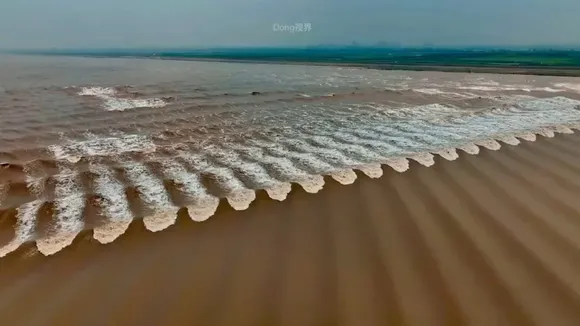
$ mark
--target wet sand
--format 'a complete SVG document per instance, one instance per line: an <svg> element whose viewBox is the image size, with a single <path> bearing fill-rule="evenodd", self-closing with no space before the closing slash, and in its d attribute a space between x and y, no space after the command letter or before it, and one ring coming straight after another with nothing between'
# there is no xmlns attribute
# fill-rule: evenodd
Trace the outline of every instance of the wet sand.
<svg viewBox="0 0 580 326"><path fill-rule="evenodd" d="M92 231L83 231L70 246L47 258L38 252L34 243L26 244L0 260L0 320L7 325L391 325L577 325L580 315L580 204L577 197L580 188L580 135L557 134L554 138L539 137L535 142L524 141L516 146L505 145L497 152L481 147L478 156L459 151L459 158L450 162L435 155L435 164L429 168L412 161L409 171L399 173L384 165L382 178L372 179L361 173L354 184L346 186L326 177L324 188L317 194L309 194L294 185L285 202L271 200L262 190L247 211L234 211L223 199L216 214L206 222L195 223L181 210L176 224L157 234L146 230L141 221L134 221L128 230L113 243L102 245L93 239ZM0 224L7 223L4 215Z"/></svg>
<svg viewBox="0 0 580 326"><path fill-rule="evenodd" d="M166 57L135 56L135 58L184 61L217 62L267 64L303 65L314 66L329 66L344 67L361 68L381 70L408 71L439 72L462 73L496 74L519 75L551 76L572 77L580 77L580 67L571 66L569 67L547 67L521 66L509 66L503 67L499 66L495 67L491 66L432 65L414 64L390 64L378 63L374 64L362 63L317 62L297 61L238 59L193 58ZM107 57L89 56L88 57L105 58Z"/></svg>

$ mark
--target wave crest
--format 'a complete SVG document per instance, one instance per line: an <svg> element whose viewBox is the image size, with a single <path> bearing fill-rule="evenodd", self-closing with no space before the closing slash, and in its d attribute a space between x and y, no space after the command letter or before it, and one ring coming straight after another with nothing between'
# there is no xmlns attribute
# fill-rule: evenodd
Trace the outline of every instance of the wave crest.
<svg viewBox="0 0 580 326"><path fill-rule="evenodd" d="M109 87L83 87L77 95L84 96L92 96L100 99L104 102L103 105L104 109L108 111L122 111L139 108L160 108L166 106L167 102L159 98L140 99L124 98L115 88Z"/></svg>

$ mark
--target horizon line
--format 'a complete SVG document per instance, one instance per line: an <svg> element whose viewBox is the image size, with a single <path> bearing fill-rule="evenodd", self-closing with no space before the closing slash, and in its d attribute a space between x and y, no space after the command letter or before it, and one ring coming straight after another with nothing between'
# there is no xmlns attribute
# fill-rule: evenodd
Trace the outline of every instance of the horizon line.
<svg viewBox="0 0 580 326"><path fill-rule="evenodd" d="M162 51L182 51L186 50L195 51L204 51L220 49L301 49L324 48L363 48L405 50L406 49L475 49L488 49L503 50L524 49L528 50L543 49L541 50L556 49L580 50L580 45L572 45L560 44L548 45L544 44L528 45L487 45L483 44L479 45L407 45L385 42L385 44L325 44L303 45L222 45L205 47L189 46L163 46L121 47L68 47L34 48L26 49L12 48L0 49L0 53L7 53L22 54L26 53L35 54L75 51L153 51L157 50Z"/></svg>

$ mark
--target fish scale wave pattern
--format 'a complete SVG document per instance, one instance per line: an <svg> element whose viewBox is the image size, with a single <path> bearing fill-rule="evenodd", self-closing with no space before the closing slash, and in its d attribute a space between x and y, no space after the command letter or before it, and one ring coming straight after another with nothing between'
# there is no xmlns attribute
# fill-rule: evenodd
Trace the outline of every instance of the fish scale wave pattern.
<svg viewBox="0 0 580 326"><path fill-rule="evenodd" d="M427 167L435 164L435 155L451 161L458 158L458 150L477 156L481 147L498 151L503 145L516 146L522 141L535 141L537 136L552 137L557 133L571 133L580 127L579 101L561 97L522 101L519 106L468 111L439 105L411 110L383 108L374 113L323 110L311 114L298 110L251 119L256 123L240 134L237 130L199 135L193 130L174 130L168 135L116 133L107 137L85 134L83 139L65 138L63 142L49 146L41 158L23 162L15 162L6 167L15 171L11 180L0 183L0 208L14 220L13 236L0 245L0 256L5 256L26 242L35 241L40 253L51 255L70 245L82 230L91 229L95 240L108 244L123 234L134 220L142 220L146 228L153 232L162 231L175 223L179 209L186 208L190 217L196 221L205 221L214 214L221 200L225 200L234 210L246 210L256 198L256 191L265 191L272 200L284 201L291 189L291 184L298 184L309 193L318 193L324 186L324 176L329 176L345 186L355 182L357 170L372 178L381 178L385 167L404 173L409 167L409 159Z"/></svg>

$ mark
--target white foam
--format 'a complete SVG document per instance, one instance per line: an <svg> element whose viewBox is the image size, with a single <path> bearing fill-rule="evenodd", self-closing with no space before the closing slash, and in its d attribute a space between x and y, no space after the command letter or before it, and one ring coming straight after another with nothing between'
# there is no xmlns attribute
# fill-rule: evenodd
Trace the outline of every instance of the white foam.
<svg viewBox="0 0 580 326"><path fill-rule="evenodd" d="M212 203L205 204L199 205L194 205L186 206L189 215L192 220L198 222L202 222L208 219L215 214L219 205L219 199Z"/></svg>
<svg viewBox="0 0 580 326"><path fill-rule="evenodd" d="M519 87L499 86L492 86L479 85L475 85L471 86L459 86L456 88L465 90L484 91L488 92L505 91L520 91L525 90Z"/></svg>
<svg viewBox="0 0 580 326"><path fill-rule="evenodd" d="M114 98L110 98L105 100L105 104L104 106L107 111L123 111L131 109L142 108L161 108L167 105L167 103L161 99L154 98L152 99L132 99Z"/></svg>
<svg viewBox="0 0 580 326"><path fill-rule="evenodd" d="M303 141L292 139L286 140L282 139L282 142L286 142L288 144L299 146L306 146L308 149L304 152L296 152L281 144L280 139L276 139L276 143L267 143L259 141L251 141L257 145L266 148L275 155L275 157L283 157L298 162L300 166L303 166L308 169L308 173L317 174L321 174L328 173L336 169L335 167L319 158L316 151L312 152L308 151L313 147L303 143ZM292 161L293 167L295 165Z"/></svg>
<svg viewBox="0 0 580 326"><path fill-rule="evenodd" d="M467 143L469 144L460 145L458 148L471 155L475 155L479 154L480 150L478 146L472 143Z"/></svg>
<svg viewBox="0 0 580 326"><path fill-rule="evenodd" d="M36 162L32 163L26 164L23 169L25 176L25 181L27 185L27 189L31 192L30 193L37 197L41 196L45 189L45 184L47 176L42 170L38 167Z"/></svg>
<svg viewBox="0 0 580 326"><path fill-rule="evenodd" d="M250 205L256 198L256 194L254 190L248 189L237 189L231 191L229 195L226 196L226 199L232 208L239 211L248 209Z"/></svg>
<svg viewBox="0 0 580 326"><path fill-rule="evenodd" d="M556 132L566 134L573 134L573 131L569 128L565 126L556 126L555 129Z"/></svg>
<svg viewBox="0 0 580 326"><path fill-rule="evenodd" d="M515 137L528 141L532 142L536 141L537 138L535 134L531 132L520 132L516 134Z"/></svg>
<svg viewBox="0 0 580 326"><path fill-rule="evenodd" d="M51 230L49 235L36 241L38 250L45 255L51 255L70 245L74 239L84 228L83 213L85 206L85 198L77 175L72 171L64 168L60 173L54 176L56 181L55 194L55 223L54 230Z"/></svg>
<svg viewBox="0 0 580 326"><path fill-rule="evenodd" d="M372 164L367 164L363 166L358 167L358 169L364 173L366 175L371 178L378 178L382 177L383 173L384 173L379 163L374 163Z"/></svg>
<svg viewBox="0 0 580 326"><path fill-rule="evenodd" d="M126 232L130 225L132 221L128 220L129 221L110 221L102 225L98 226L93 229L93 238L102 244L106 244L111 243L117 239L120 236Z"/></svg>
<svg viewBox="0 0 580 326"><path fill-rule="evenodd" d="M355 130L343 131L336 131L328 132L327 136L334 138L345 143L350 143L357 144L359 149L357 154L366 159L373 161L381 161L385 159L382 153L391 153L402 152L402 149L395 146L394 145L380 140L381 136L375 132L369 130L359 129L353 129ZM365 147L372 148L372 150L366 149ZM357 147L351 147L353 151ZM319 132L326 135L323 131Z"/></svg>
<svg viewBox="0 0 580 326"><path fill-rule="evenodd" d="M14 251L25 242L33 240L35 227L36 227L37 215L39 210L45 201L43 200L35 200L24 204L17 208L17 224L15 227L15 236L10 243L0 248L0 257L3 257Z"/></svg>
<svg viewBox="0 0 580 326"><path fill-rule="evenodd" d="M520 142L515 136L511 135L502 135L496 138L498 139L498 140L510 145L515 146L519 144L520 144Z"/></svg>
<svg viewBox="0 0 580 326"><path fill-rule="evenodd" d="M225 148L208 147L204 149L205 153L218 160L224 165L236 171L238 175L243 174L239 177L245 177L246 180L251 180L251 187L254 189L272 189L280 186L280 181L270 176L269 172L261 165L257 163L245 161L239 153L231 149Z"/></svg>
<svg viewBox="0 0 580 326"><path fill-rule="evenodd" d="M554 131L548 128L542 128L542 129L538 131L538 135L539 134L545 137L550 138L554 138L555 136L555 135Z"/></svg>
<svg viewBox="0 0 580 326"><path fill-rule="evenodd" d="M166 175L174 181L179 190L183 192L187 197L195 202L194 204L188 206L188 211L191 219L195 221L202 221L207 219L214 214L219 204L219 199L208 192L201 182L199 175L188 172L183 166L171 159L162 161L163 171Z"/></svg>
<svg viewBox="0 0 580 326"><path fill-rule="evenodd" d="M407 159L403 157L398 157L400 158L394 158L386 159L384 163L388 165L396 171L401 173L407 171L409 168L409 163Z"/></svg>
<svg viewBox="0 0 580 326"><path fill-rule="evenodd" d="M460 99L465 99L476 98L479 96L471 93L460 93L445 91L435 88L419 88L417 89L413 89L413 91L424 94L431 95L439 95L444 97Z"/></svg>
<svg viewBox="0 0 580 326"><path fill-rule="evenodd" d="M124 186L121 182L117 180L112 170L106 165L95 163L91 163L89 166L90 171L96 175L95 181L93 186L95 193L102 198L100 205L101 208L108 219L115 222L124 221L130 221L133 219L133 215L129 206L126 195Z"/></svg>
<svg viewBox="0 0 580 326"><path fill-rule="evenodd" d="M251 146L242 146L233 144L231 147L248 156L253 160L257 161L266 166L270 172L276 174L279 181L293 181L309 177L309 173L298 168L295 165L291 160L285 157L275 157L267 154L267 152L262 148Z"/></svg>
<svg viewBox="0 0 580 326"><path fill-rule="evenodd" d="M455 148L449 148L434 152L436 154L440 156L449 161L457 160L455 159L459 158L459 156Z"/></svg>
<svg viewBox="0 0 580 326"><path fill-rule="evenodd" d="M427 167L433 166L435 164L434 157L432 154L428 153L417 153L409 156L408 158L414 160L420 164Z"/></svg>
<svg viewBox="0 0 580 326"><path fill-rule="evenodd" d="M530 87L526 85L511 85L497 86L500 84L493 85L480 85L462 86L458 86L455 88L466 90L480 91L489 92L514 91L521 91L528 92L537 91L541 91L553 93L562 92L562 90L548 87Z"/></svg>
<svg viewBox="0 0 580 326"><path fill-rule="evenodd" d="M296 181L306 192L314 194L317 193L322 190L325 182L324 183L324 178L320 175L312 175L305 178Z"/></svg>
<svg viewBox="0 0 580 326"><path fill-rule="evenodd" d="M352 184L356 181L357 177L356 173L353 170L349 169L345 169L340 171L334 172L330 174L331 177L338 182L343 185L348 185Z"/></svg>
<svg viewBox="0 0 580 326"><path fill-rule="evenodd" d="M106 87L83 87L77 95L86 96L94 96L104 101L104 108L108 111L123 111L131 109L148 107L149 108L160 108L165 106L168 104L161 99L156 98L144 99L131 99L119 97L118 93L114 88Z"/></svg>
<svg viewBox="0 0 580 326"><path fill-rule="evenodd" d="M580 92L580 83L556 83L552 85L555 87L562 88L567 90L571 90L576 92Z"/></svg>
<svg viewBox="0 0 580 326"><path fill-rule="evenodd" d="M271 199L277 200L280 201L284 201L287 197L288 195L291 191L291 183L285 182L281 182L273 186L266 188L265 190Z"/></svg>
<svg viewBox="0 0 580 326"><path fill-rule="evenodd" d="M63 144L49 146L49 149L57 160L66 160L73 163L78 162L82 157L91 156L116 156L124 153L133 152L142 152L146 153L155 151L156 148L151 139L147 137L139 135L122 134L116 137L100 137L92 136L93 139L77 141L75 140L70 140Z"/></svg>
<svg viewBox="0 0 580 326"><path fill-rule="evenodd" d="M475 144L486 148L490 150L498 151L501 147L501 143L500 145L496 140L492 139L487 139L483 140L479 140L475 142Z"/></svg>
<svg viewBox="0 0 580 326"><path fill-rule="evenodd" d="M431 88L421 88L417 89L413 89L413 91L430 95L439 95L444 94L446 93L440 90L441 89Z"/></svg>
<svg viewBox="0 0 580 326"><path fill-rule="evenodd" d="M124 165L124 169L129 180L137 189L141 199L156 213L144 217L143 221L147 229L151 231L159 231L162 226L167 227L175 223L177 216L176 214L178 209L172 203L162 181L152 174L146 166L138 162L131 162ZM173 216L168 212L174 212Z"/></svg>
<svg viewBox="0 0 580 326"><path fill-rule="evenodd" d="M129 206L125 192L125 188L115 177L112 171L105 165L94 163L90 163L89 170L97 175L94 186L95 193L103 199L98 203L109 221L103 225L98 226L94 228L94 238L101 243L110 243L126 231L133 219L133 215Z"/></svg>
<svg viewBox="0 0 580 326"><path fill-rule="evenodd" d="M79 93L78 94L78 95L85 96L93 96L98 97L111 96L115 96L117 92L114 88L108 87L83 87Z"/></svg>
<svg viewBox="0 0 580 326"><path fill-rule="evenodd" d="M465 113L464 110L451 107L436 103L434 104L422 105L418 106L398 108L393 108L387 107L383 108L382 112L386 115L390 117L401 118L420 118L437 117L439 118L445 116L456 115Z"/></svg>
<svg viewBox="0 0 580 326"><path fill-rule="evenodd" d="M256 196L255 191L247 188L235 175L230 169L218 167L212 164L203 157L190 155L182 155L182 158L192 166L194 166L198 171L213 175L215 178L215 182L225 191L224 195L230 206L236 210L244 210L248 208L251 203L255 200Z"/></svg>
<svg viewBox="0 0 580 326"><path fill-rule="evenodd" d="M175 224L177 219L178 208L174 208L169 210L155 213L151 215L145 216L143 219L144 224L149 231L156 232L162 231Z"/></svg>

